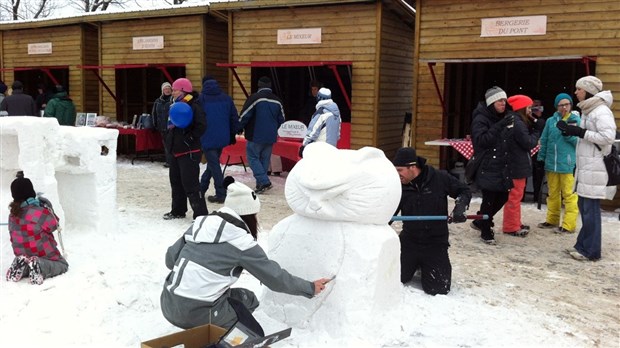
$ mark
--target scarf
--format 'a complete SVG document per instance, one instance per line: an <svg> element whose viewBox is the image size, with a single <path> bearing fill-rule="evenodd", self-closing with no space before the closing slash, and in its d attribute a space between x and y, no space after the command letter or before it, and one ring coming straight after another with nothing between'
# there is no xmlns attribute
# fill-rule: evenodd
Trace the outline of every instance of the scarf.
<svg viewBox="0 0 620 348"><path fill-rule="evenodd" d="M583 114L586 115L590 114L595 108L601 105L606 105L605 101L601 98L595 96L588 99L582 101L577 104L577 106L581 109Z"/></svg>

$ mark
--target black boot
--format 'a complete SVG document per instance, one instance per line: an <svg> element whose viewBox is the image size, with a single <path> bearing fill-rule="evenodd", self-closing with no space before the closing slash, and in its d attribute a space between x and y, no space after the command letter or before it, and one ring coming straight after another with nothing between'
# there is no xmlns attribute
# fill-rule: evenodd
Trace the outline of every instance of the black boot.
<svg viewBox="0 0 620 348"><path fill-rule="evenodd" d="M197 218L195 217L208 215L208 211L205 199L200 193L201 192L194 192L196 193L189 194L188 197L191 206L193 211L193 218L195 219Z"/></svg>

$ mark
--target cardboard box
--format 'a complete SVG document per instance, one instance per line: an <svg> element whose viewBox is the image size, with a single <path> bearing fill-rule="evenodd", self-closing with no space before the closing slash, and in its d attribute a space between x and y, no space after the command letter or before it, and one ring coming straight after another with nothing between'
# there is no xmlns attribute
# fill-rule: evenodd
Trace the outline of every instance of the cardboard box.
<svg viewBox="0 0 620 348"><path fill-rule="evenodd" d="M289 328L266 336L262 336L254 332L238 321L235 325L224 334L219 341L216 348L261 348L265 347L268 348L270 344L277 342L290 336L292 328Z"/></svg>
<svg viewBox="0 0 620 348"><path fill-rule="evenodd" d="M219 341L220 337L228 331L216 325L208 324L183 331L164 336L141 343L141 348L172 348L176 347L191 348L201 348Z"/></svg>

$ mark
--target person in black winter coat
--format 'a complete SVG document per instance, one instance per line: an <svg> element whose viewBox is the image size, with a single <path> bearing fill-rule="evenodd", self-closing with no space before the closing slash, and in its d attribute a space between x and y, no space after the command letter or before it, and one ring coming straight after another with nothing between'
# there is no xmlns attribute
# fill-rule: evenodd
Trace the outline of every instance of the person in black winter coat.
<svg viewBox="0 0 620 348"><path fill-rule="evenodd" d="M478 214L485 214L489 216L489 220L479 220L472 222L472 227L481 232L481 239L487 244L492 245L496 244L492 227L495 214L500 210L508 199L509 191L513 186L509 165L510 158L508 141L510 136L510 130L514 125L514 113L507 112L507 95L501 88L494 86L485 92L485 102L480 102L473 112L472 131L472 140L475 156L484 156L475 177L475 183L482 192L482 202Z"/></svg>
<svg viewBox="0 0 620 348"><path fill-rule="evenodd" d="M446 294L450 291L451 281L451 266L448 254L449 242L448 222L462 223L466 221L465 214L472 196L468 186L443 170L437 170L431 166L425 164L426 159L417 156L414 148L405 147L398 150L393 161L400 178L402 186L402 195L396 214L400 211L403 216L435 216L440 215L447 216L448 208L447 195L456 199L455 206L449 218L445 220L427 220L405 221L399 237L401 244L401 282L406 283L410 281L418 268L420 268L422 287L425 293L433 295L440 294Z"/></svg>
<svg viewBox="0 0 620 348"><path fill-rule="evenodd" d="M6 111L8 116L39 116L37 108L34 99L29 95L23 93L23 84L19 81L14 81L12 85L12 94L4 98L0 104L0 111Z"/></svg>
<svg viewBox="0 0 620 348"><path fill-rule="evenodd" d="M532 172L532 167L531 150L535 148L545 125L545 119L539 120L533 117L531 113L532 99L524 95L515 95L508 98L508 102L514 111L508 111L514 114L514 126L509 129L508 147L510 160L509 163L510 173L513 183L513 189L511 189L503 211L503 233L507 235L525 237L529 232L530 227L521 223L521 201L523 197L527 178Z"/></svg>
<svg viewBox="0 0 620 348"><path fill-rule="evenodd" d="M206 115L197 101L197 93L193 92L190 80L183 78L178 78L172 85L172 94L174 103L186 103L191 106L192 114L192 120L186 128L180 128L169 122L165 138L165 146L169 155L167 160L170 166L169 171L169 176L172 194L172 209L162 217L166 219L184 218L187 211L187 199L192 207L194 220L197 216L209 215L204 197L200 194L199 176L200 170L201 150L200 139L206 128Z"/></svg>
<svg viewBox="0 0 620 348"><path fill-rule="evenodd" d="M162 140L164 147L166 159L165 167L169 167L169 163L167 162L169 155L167 149L165 145L165 135L167 131L168 127L168 110L170 106L172 99L172 85L168 82L164 82L161 86L161 94L154 102L151 114L153 119L155 130L161 134Z"/></svg>

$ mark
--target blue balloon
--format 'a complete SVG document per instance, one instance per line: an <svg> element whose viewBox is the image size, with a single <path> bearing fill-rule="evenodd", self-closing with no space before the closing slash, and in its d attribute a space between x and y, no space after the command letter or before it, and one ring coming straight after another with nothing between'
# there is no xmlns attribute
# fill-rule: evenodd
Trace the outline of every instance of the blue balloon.
<svg viewBox="0 0 620 348"><path fill-rule="evenodd" d="M193 114L192 109L187 103L181 102L174 102L170 108L169 112L169 116L170 120L176 127L181 128L185 128L189 126L192 122L193 118Z"/></svg>

